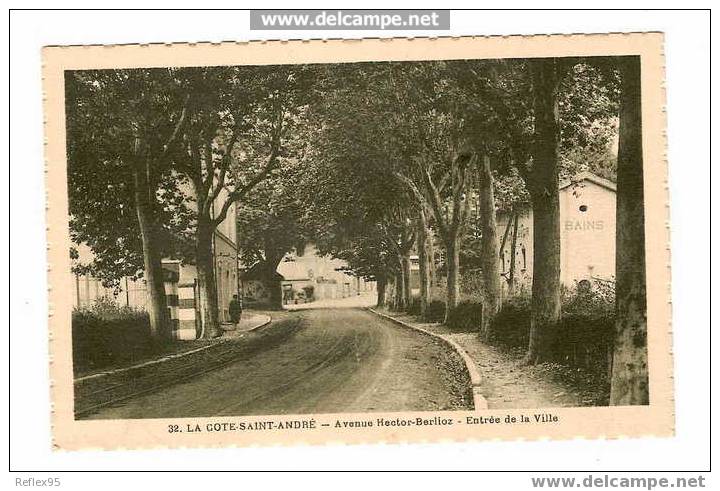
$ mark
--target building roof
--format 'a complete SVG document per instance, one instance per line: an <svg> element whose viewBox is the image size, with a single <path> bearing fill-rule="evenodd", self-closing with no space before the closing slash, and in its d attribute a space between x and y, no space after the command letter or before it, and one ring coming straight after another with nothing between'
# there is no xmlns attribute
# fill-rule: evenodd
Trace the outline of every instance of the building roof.
<svg viewBox="0 0 720 491"><path fill-rule="evenodd" d="M588 171L583 171L566 180L561 181L559 185L559 190L563 190L583 182L584 181L591 182L614 193L616 192L616 184L593 173ZM524 203L520 203L516 205L519 209L532 209L532 205L529 201ZM510 214L512 210L497 210L498 216L504 216Z"/></svg>
<svg viewBox="0 0 720 491"><path fill-rule="evenodd" d="M306 264L296 261L286 261L281 262L278 267L280 273L286 281L305 281L310 279Z"/></svg>
<svg viewBox="0 0 720 491"><path fill-rule="evenodd" d="M267 278L266 273L263 269L265 265L261 262L259 262L254 265L248 269L240 273L240 278L243 280L259 280ZM283 276L275 271L273 275L273 279L281 281L285 279Z"/></svg>
<svg viewBox="0 0 720 491"><path fill-rule="evenodd" d="M588 181L607 189L616 192L616 184L593 173L588 171L584 171L577 174L570 179L560 183L559 189L561 190L583 181Z"/></svg>

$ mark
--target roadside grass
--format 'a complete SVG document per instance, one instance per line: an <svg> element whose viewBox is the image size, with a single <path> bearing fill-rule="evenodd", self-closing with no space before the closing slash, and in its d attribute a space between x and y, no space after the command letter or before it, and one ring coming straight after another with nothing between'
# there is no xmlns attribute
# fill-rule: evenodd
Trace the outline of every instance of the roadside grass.
<svg viewBox="0 0 720 491"><path fill-rule="evenodd" d="M221 343L224 339L169 340L162 343L153 342L150 337L149 320L144 312L124 308L112 310L95 308L91 310L77 311L73 312L73 377L79 378L125 368L155 360L192 351L203 347ZM273 319L286 318L286 313L248 310L243 315L271 315Z"/></svg>
<svg viewBox="0 0 720 491"><path fill-rule="evenodd" d="M197 340L174 340L162 344L150 346L142 351L130 350L121 358L102 365L84 364L82 358L73 364L73 374L75 378L79 378L130 367L157 359L162 358L195 350L195 349L220 343L223 339L219 338L218 339L208 340L201 339Z"/></svg>
<svg viewBox="0 0 720 491"><path fill-rule="evenodd" d="M210 341L211 347L182 357L172 358L157 364L143 366L110 374L106 376L76 381L74 385L75 407L76 414L80 414L84 417L90 408L175 384L209 371L221 368L236 359L251 356L258 352L271 348L294 334L300 326L302 320L297 316L285 316L281 319L275 320L265 328L236 337L227 339L223 342L216 340ZM196 347L201 346L196 342L188 342Z"/></svg>

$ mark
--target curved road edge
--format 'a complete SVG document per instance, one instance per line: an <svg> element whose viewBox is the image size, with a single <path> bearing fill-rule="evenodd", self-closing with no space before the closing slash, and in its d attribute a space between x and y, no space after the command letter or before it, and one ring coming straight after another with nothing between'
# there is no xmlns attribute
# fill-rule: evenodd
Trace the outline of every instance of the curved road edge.
<svg viewBox="0 0 720 491"><path fill-rule="evenodd" d="M190 350L174 354L151 360L134 365L75 378L73 381L74 384L88 380L102 378L107 376L143 368L154 365L163 363L206 350L212 348L216 347L228 341L233 338L228 337L217 340L218 342ZM270 324L273 320L270 315L265 314L266 320L243 332L251 332L262 328Z"/></svg>
<svg viewBox="0 0 720 491"><path fill-rule="evenodd" d="M474 362L463 348L453 340L442 335L431 332L417 326L410 324L378 311L368 306L367 310L382 318L390 321L401 326L424 334L440 340L457 352L462 359L468 372L471 382L473 398L473 402L475 410L481 410L488 409L488 404L486 399L481 392L480 388L482 381L481 376Z"/></svg>

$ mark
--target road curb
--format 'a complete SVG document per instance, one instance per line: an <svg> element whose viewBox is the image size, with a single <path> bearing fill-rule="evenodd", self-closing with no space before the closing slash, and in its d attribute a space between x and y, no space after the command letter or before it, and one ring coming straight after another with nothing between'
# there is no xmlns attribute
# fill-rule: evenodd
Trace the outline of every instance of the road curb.
<svg viewBox="0 0 720 491"><path fill-rule="evenodd" d="M268 316L268 320L244 332L252 332L256 330L260 329L266 326L272 322L272 316L268 314L264 314Z"/></svg>
<svg viewBox="0 0 720 491"><path fill-rule="evenodd" d="M401 326L424 334L440 340L457 352L463 360L471 380L471 388L473 396L473 402L475 410L481 410L488 409L488 404L480 389L482 378L473 359L467 353L457 342L443 335L434 333L422 328L400 320L389 315L380 312L372 308L366 308L371 312L383 318Z"/></svg>
<svg viewBox="0 0 720 491"><path fill-rule="evenodd" d="M166 356L131 366L84 376L73 379L73 384L77 383L100 378L146 367L171 361L221 345L231 340L231 336L224 338L220 338L214 343L191 350ZM272 316L268 314L264 314L269 318L262 323L243 332L251 332L266 326L272 322Z"/></svg>

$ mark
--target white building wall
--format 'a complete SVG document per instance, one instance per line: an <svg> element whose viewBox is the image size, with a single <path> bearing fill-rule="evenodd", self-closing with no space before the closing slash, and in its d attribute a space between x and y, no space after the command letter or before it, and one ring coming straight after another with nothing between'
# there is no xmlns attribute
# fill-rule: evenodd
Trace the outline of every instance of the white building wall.
<svg viewBox="0 0 720 491"><path fill-rule="evenodd" d="M234 244L236 240L236 204L232 203L229 208L226 219L220 224L216 230L226 237ZM213 216L217 216L221 211L223 205L227 200L229 193L228 189L223 188L214 202L213 211Z"/></svg>
<svg viewBox="0 0 720 491"><path fill-rule="evenodd" d="M561 282L571 288L575 282L585 279L613 280L615 275L615 228L616 212L615 208L616 196L615 191L586 179L562 188L559 193L560 211L561 257ZM532 284L533 262L533 213L531 208L527 207L520 211L516 246L515 271L517 292L529 292ZM513 231L511 227L501 255L501 271L505 274L509 273ZM498 240L501 241L511 214L503 213L497 217ZM503 279L503 287L506 288L506 283Z"/></svg>
<svg viewBox="0 0 720 491"><path fill-rule="evenodd" d="M223 235L216 234L215 241L215 250L216 280L218 295L218 304L220 312L220 319L224 322L230 322L229 309L229 303L233 294L239 294L237 275L237 262L238 258L235 243L230 241Z"/></svg>
<svg viewBox="0 0 720 491"><path fill-rule="evenodd" d="M569 285L582 279L613 279L615 275L615 192L586 180L581 183L564 188L560 193L561 243L561 281Z"/></svg>

